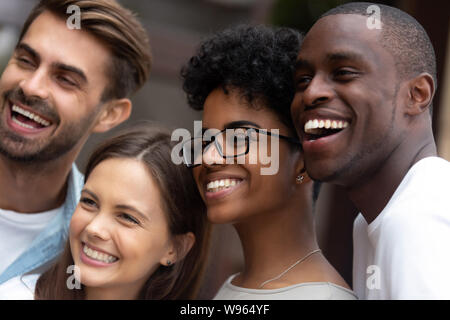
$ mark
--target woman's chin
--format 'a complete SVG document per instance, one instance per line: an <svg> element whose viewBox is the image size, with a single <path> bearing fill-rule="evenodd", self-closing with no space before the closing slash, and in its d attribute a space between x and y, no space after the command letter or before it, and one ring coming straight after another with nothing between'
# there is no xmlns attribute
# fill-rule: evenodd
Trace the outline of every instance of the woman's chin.
<svg viewBox="0 0 450 320"><path fill-rule="evenodd" d="M239 221L243 218L243 214L241 214L234 209L230 208L223 207L219 208L220 207L216 207L212 208L208 208L207 213L207 217L210 223L217 224L233 224Z"/></svg>

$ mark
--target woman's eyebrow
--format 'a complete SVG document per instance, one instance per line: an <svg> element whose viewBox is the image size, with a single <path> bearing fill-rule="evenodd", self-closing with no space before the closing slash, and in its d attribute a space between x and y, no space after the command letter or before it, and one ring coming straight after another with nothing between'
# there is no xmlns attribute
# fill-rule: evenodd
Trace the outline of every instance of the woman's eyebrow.
<svg viewBox="0 0 450 320"><path fill-rule="evenodd" d="M246 126L253 126L259 128L261 127L257 124L253 122L246 120L241 120L239 121L234 121L229 123L225 125L225 129L229 129L241 127Z"/></svg>
<svg viewBox="0 0 450 320"><path fill-rule="evenodd" d="M99 199L94 192L91 191L85 187L85 188L82 189L81 193L86 193L90 195L92 197L97 201L99 201Z"/></svg>
<svg viewBox="0 0 450 320"><path fill-rule="evenodd" d="M257 124L253 122L246 120L238 120L240 121L235 121L227 123L224 127L224 129L232 129L242 127L251 126L259 128L261 128L260 125ZM210 130L210 128L204 127L202 129L202 134L203 134L208 130ZM220 130L218 129L211 129L214 130Z"/></svg>

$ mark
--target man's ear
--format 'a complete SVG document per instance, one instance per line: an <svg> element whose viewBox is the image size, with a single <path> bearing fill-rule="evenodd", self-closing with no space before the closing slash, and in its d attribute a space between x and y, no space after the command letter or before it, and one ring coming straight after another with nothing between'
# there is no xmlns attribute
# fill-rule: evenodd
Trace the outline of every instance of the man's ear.
<svg viewBox="0 0 450 320"><path fill-rule="evenodd" d="M194 244L195 242L195 237L192 232L188 232L181 235L177 235L173 241L169 249L165 255L160 259L160 264L167 266L171 265L178 261L182 260L188 253Z"/></svg>
<svg viewBox="0 0 450 320"><path fill-rule="evenodd" d="M418 76L412 79L408 83L408 101L406 110L406 114L413 116L420 114L425 111L429 109L433 99L435 91L435 85L433 77L427 73L423 73Z"/></svg>
<svg viewBox="0 0 450 320"><path fill-rule="evenodd" d="M93 131L98 133L107 131L115 127L123 122L128 119L131 113L132 108L132 104L130 100L126 98L121 99L115 99L108 102L101 112L96 124L93 129Z"/></svg>

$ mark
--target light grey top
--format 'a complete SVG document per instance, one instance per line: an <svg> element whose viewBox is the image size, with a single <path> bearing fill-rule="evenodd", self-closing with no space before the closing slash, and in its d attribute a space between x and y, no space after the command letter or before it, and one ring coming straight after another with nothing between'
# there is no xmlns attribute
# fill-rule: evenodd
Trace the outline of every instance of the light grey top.
<svg viewBox="0 0 450 320"><path fill-rule="evenodd" d="M357 296L350 290L335 284L328 282L314 282L302 283L277 289L251 289L235 286L231 282L236 275L237 274L230 276L222 286L214 298L214 300L357 300Z"/></svg>

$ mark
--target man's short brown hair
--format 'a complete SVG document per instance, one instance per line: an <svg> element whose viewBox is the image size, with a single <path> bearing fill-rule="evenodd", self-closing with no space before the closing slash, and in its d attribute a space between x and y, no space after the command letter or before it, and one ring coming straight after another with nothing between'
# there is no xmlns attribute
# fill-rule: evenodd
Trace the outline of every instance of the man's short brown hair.
<svg viewBox="0 0 450 320"><path fill-rule="evenodd" d="M150 71L152 61L148 37L146 32L133 13L120 5L114 0L41 0L29 15L22 29L18 43L20 42L34 20L44 11L48 11L66 20L72 15L67 12L67 8L73 4L81 10L80 27L101 41L112 53L110 64L107 69L107 75L110 80L102 95L102 101L124 98L139 89L147 81Z"/></svg>

